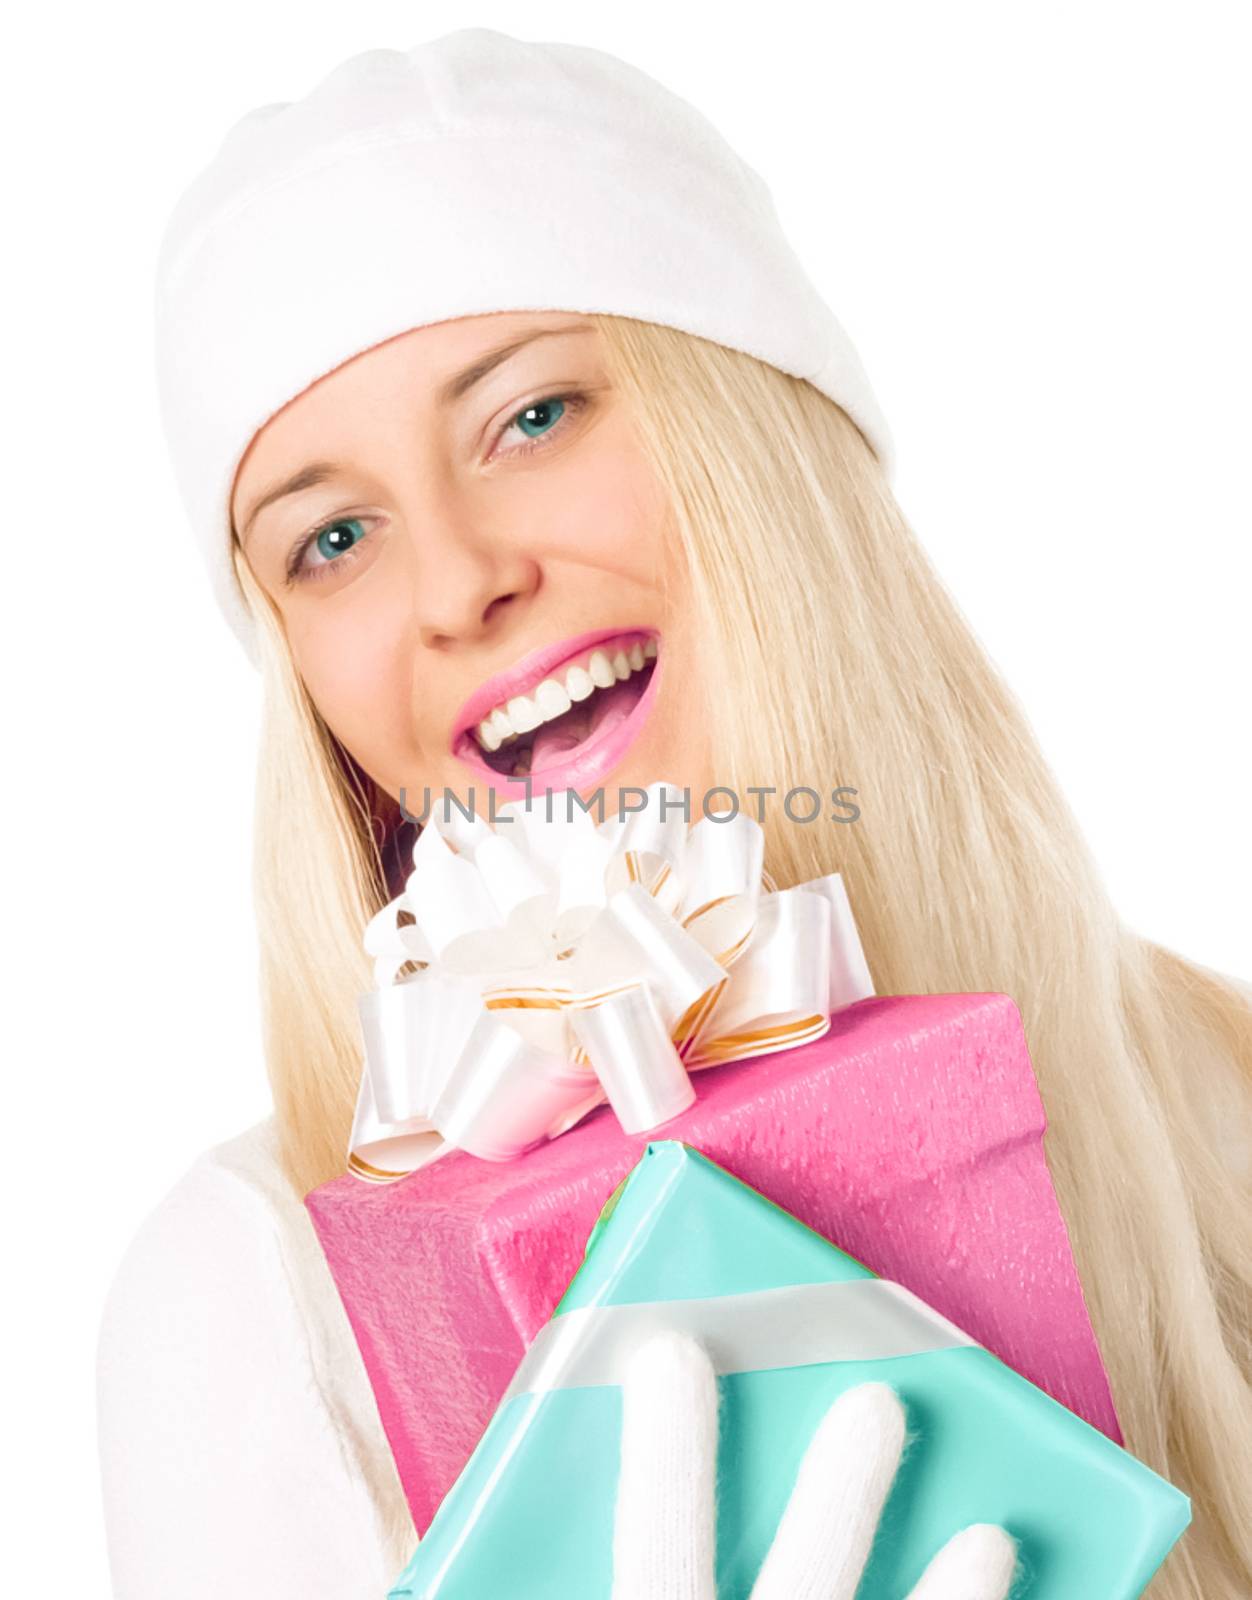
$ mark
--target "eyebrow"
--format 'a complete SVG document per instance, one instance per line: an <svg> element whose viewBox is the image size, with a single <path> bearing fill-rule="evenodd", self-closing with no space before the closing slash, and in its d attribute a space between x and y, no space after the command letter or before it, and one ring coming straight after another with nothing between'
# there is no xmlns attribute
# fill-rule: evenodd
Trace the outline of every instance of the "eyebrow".
<svg viewBox="0 0 1252 1600"><path fill-rule="evenodd" d="M477 384L494 370L523 348L541 339L593 331L593 323L581 321L541 329L510 341L484 353L471 364L446 380L437 391L437 403L442 407L457 403ZM345 469L332 462L313 462L303 467L265 492L252 508L240 531L241 541L246 539L254 522L262 511L280 499L320 486Z"/></svg>
<svg viewBox="0 0 1252 1600"><path fill-rule="evenodd" d="M456 403L474 386L498 366L522 348L543 338L592 332L592 324L585 322L569 323L541 329L510 341L487 352L468 367L446 380L437 393L437 400L442 405Z"/></svg>
<svg viewBox="0 0 1252 1600"><path fill-rule="evenodd" d="M277 500L321 485L337 475L342 469L338 464L327 462L315 462L307 465L269 489L255 504L240 531L241 542L246 540L253 524L261 512Z"/></svg>

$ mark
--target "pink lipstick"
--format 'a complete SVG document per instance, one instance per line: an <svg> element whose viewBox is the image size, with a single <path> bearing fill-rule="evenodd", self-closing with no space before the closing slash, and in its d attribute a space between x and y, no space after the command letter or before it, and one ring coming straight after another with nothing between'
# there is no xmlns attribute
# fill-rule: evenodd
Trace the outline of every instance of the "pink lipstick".
<svg viewBox="0 0 1252 1600"><path fill-rule="evenodd" d="M649 628L619 628L592 631L530 653L513 667L487 680L466 702L454 722L450 740L452 753L504 800L522 799L538 790L591 789L619 764L644 728L657 697L661 657L658 634Z"/></svg>

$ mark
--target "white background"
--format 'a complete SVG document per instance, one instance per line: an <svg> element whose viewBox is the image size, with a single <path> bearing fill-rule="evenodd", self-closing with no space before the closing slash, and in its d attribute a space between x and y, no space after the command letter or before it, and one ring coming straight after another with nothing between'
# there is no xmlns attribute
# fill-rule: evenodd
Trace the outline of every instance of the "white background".
<svg viewBox="0 0 1252 1600"><path fill-rule="evenodd" d="M248 879L257 679L211 604L162 449L151 368L149 308L156 245L169 207L236 118L257 104L299 97L348 53L409 45L467 24L594 45L623 55L702 108L771 185L793 243L857 344L897 439L899 497L962 607L1026 707L1129 923L1218 970L1252 978L1252 848L1249 844L1250 525L1249 56L1244 6L826 4L545 6L215 0L207 6L38 6L6 29L6 483L7 891L10 988L9 1279L7 1441L31 1488L8 1572L108 1593L95 1457L92 1362L103 1291L135 1226L198 1152L265 1115Z"/></svg>

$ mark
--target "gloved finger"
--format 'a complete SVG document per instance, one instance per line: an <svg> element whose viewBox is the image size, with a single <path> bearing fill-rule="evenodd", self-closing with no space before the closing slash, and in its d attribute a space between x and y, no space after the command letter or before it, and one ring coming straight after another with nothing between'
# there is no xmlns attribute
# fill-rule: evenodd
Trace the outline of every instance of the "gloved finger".
<svg viewBox="0 0 1252 1600"><path fill-rule="evenodd" d="M624 1374L620 1471L615 1517L612 1600L715 1600L715 1502L718 1388L712 1365L699 1344L684 1334L669 1332L654 1336L634 1354Z"/></svg>
<svg viewBox="0 0 1252 1600"><path fill-rule="evenodd" d="M1005 1600L1012 1583L1017 1557L1017 1542L1000 1526L988 1523L972 1524L952 1537L933 1558L906 1600Z"/></svg>
<svg viewBox="0 0 1252 1600"><path fill-rule="evenodd" d="M789 1500L752 1593L751 1600L852 1600L864 1569L884 1503L898 1467L905 1434L905 1415L902 1403L888 1384L872 1381L845 1391L828 1410L808 1446Z"/></svg>

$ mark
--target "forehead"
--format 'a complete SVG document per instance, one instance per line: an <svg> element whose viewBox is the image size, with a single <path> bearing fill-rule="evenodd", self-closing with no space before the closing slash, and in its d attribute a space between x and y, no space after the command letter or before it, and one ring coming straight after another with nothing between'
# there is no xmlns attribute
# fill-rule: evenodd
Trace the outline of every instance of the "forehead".
<svg viewBox="0 0 1252 1600"><path fill-rule="evenodd" d="M408 330L356 355L316 381L280 409L253 438L236 474L235 494L257 473L301 443L322 422L336 420L385 400L400 391L434 401L462 375L467 379L508 346L524 341L555 349L592 345L596 329L592 318L578 312L492 312L457 318Z"/></svg>

